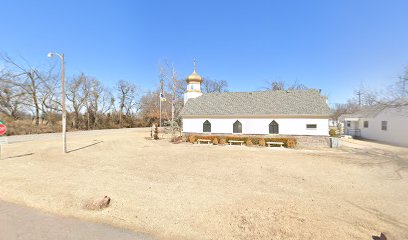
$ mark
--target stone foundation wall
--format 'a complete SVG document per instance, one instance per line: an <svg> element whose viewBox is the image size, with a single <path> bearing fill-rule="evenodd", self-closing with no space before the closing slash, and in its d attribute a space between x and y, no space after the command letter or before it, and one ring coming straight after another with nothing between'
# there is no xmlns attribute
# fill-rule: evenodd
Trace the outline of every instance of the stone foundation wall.
<svg viewBox="0 0 408 240"><path fill-rule="evenodd" d="M329 137L327 136L295 136L295 137L297 140L297 148L329 148Z"/></svg>

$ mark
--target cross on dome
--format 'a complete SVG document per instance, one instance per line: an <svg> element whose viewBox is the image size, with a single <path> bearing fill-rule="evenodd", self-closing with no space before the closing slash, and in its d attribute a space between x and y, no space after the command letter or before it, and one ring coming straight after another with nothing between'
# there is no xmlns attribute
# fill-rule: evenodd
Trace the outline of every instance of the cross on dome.
<svg viewBox="0 0 408 240"><path fill-rule="evenodd" d="M189 83L190 81L195 82L200 82L200 84L203 80L202 78L198 73L197 75L196 68L196 58L194 58L193 62L194 66L194 70L193 73L189 76L188 77L186 81Z"/></svg>

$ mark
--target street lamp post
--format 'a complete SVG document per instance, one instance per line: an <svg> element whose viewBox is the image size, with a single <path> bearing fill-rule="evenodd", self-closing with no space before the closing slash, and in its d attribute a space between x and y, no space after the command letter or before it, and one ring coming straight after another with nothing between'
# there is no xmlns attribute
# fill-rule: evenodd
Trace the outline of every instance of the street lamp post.
<svg viewBox="0 0 408 240"><path fill-rule="evenodd" d="M59 56L61 60L61 85L62 91L61 95L62 113L62 131L63 149L63 153L67 153L66 136L66 114L65 95L65 78L64 59L64 54L52 53L51 51L49 54L48 52L48 57L51 58L55 55Z"/></svg>

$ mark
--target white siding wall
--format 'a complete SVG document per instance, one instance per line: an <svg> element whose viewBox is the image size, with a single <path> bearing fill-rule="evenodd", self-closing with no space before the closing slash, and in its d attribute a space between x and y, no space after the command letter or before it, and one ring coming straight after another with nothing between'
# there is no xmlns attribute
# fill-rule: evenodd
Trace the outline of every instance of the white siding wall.
<svg viewBox="0 0 408 240"><path fill-rule="evenodd" d="M322 135L327 136L329 130L328 123L328 119L316 119L294 118L279 118L273 119L261 118L196 118L198 119L188 118L183 119L183 132L188 133L203 133L203 124L207 119L211 124L211 133L215 134L219 133L226 134L233 134L233 123L238 119L242 125L242 134L269 134L269 125L274 119L279 124L279 134L286 135ZM306 129L306 124L317 124L317 129Z"/></svg>
<svg viewBox="0 0 408 240"><path fill-rule="evenodd" d="M197 82L191 82L193 83L189 83L187 86L187 90L196 90L194 91L200 90L201 92L201 84Z"/></svg>
<svg viewBox="0 0 408 240"><path fill-rule="evenodd" d="M389 109L382 112L373 118L362 118L359 122L359 126L358 126L361 130L361 136L364 138L380 141L387 143L404 146L408 146L408 109L403 110L403 109ZM387 131L381 130L381 121L387 121ZM364 128L364 120L369 122L368 128Z"/></svg>

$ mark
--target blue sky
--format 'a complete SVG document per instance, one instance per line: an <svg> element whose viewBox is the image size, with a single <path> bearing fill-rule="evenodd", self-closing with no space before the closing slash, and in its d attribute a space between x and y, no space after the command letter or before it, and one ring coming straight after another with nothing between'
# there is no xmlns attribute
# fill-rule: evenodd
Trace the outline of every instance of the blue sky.
<svg viewBox="0 0 408 240"><path fill-rule="evenodd" d="M171 60L182 78L193 72L192 59L197 57L199 74L215 79L228 81L230 91L243 91L260 90L269 80L281 80L291 83L296 80L310 87L322 89L332 103L344 102L353 94L353 90L363 85L370 89L377 89L385 86L396 80L408 64L408 1L345 0L333 1L157 1L2 1L0 52L16 57L22 56L34 65L44 65L50 61L46 56L49 51L62 52L66 55L67 76L83 72L96 77L110 87L119 79L131 80L145 90L158 86L158 65L161 59Z"/></svg>

